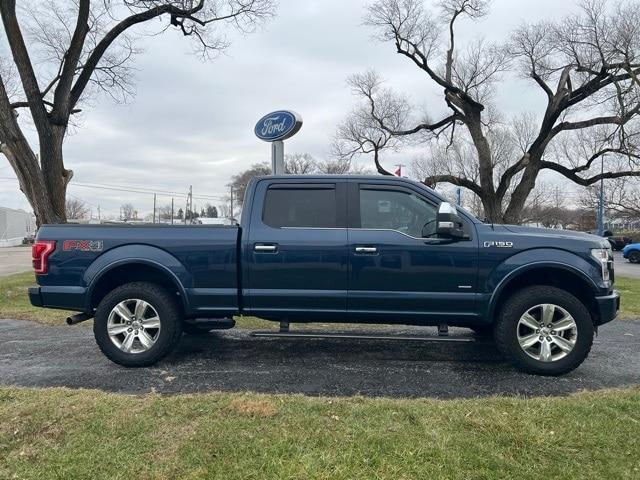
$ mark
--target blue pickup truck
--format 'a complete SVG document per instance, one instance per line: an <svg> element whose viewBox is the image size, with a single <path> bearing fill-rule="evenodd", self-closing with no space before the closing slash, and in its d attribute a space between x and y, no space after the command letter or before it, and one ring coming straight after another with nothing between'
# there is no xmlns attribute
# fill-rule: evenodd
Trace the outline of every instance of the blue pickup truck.
<svg viewBox="0 0 640 480"><path fill-rule="evenodd" d="M607 239L575 232L483 223L464 210L453 206L431 189L410 180L381 176L285 176L256 177L247 188L240 226L85 225L45 225L40 228L32 255L38 285L28 290L32 305L78 311L67 323L76 323L93 317L96 344L111 361L130 367L152 365L171 351L183 331L194 334L233 326L234 315L253 315L286 325L290 322L339 322L438 326L443 333L449 325L472 328L479 335L493 335L498 348L521 370L554 376L573 370L588 356L597 327L614 319L621 303L614 287L613 259Z"/></svg>

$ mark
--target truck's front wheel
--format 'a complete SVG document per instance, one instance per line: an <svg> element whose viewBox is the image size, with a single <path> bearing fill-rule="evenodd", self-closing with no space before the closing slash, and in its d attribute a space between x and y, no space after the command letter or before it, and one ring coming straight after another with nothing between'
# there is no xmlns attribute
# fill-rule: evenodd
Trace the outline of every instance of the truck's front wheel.
<svg viewBox="0 0 640 480"><path fill-rule="evenodd" d="M179 308L173 296L165 289L158 285L144 282L134 282L118 287L105 296L97 307L94 323L94 336L101 351L112 361L127 367L142 367L152 365L168 354L175 346L181 335L182 327Z"/></svg>
<svg viewBox="0 0 640 480"><path fill-rule="evenodd" d="M593 341L594 327L590 313L580 300L568 292L558 288L549 286L532 286L516 292L504 304L498 318L495 331L496 344L503 354L519 368L527 372L545 375L561 375L578 367L588 356Z"/></svg>

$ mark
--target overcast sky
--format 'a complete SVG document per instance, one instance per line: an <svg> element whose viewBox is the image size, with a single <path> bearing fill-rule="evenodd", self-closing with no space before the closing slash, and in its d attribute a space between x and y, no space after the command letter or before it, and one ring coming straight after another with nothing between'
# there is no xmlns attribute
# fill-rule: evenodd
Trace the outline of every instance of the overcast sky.
<svg viewBox="0 0 640 480"><path fill-rule="evenodd" d="M374 68L394 87L406 93L418 108L427 110L434 118L444 111L439 93L424 75L405 58L395 53L393 46L372 40L372 30L361 24L367 2L356 0L280 0L279 13L260 30L246 37L236 37L225 55L211 62L204 62L192 54L190 43L174 31L141 40L145 51L135 59L137 95L128 105L117 105L105 97L98 97L84 112L79 130L67 138L65 146L66 167L74 170L74 181L183 192L192 184L195 195L219 196L221 204L231 176L254 163L269 160L269 146L253 135L253 125L263 114L276 109L292 109L303 115L303 129L285 144L285 152L307 152L320 159L328 156L335 127L354 105L355 100L345 82L349 75ZM461 38L485 37L491 40L502 40L521 22L562 16L576 8L575 3L555 0L495 0L490 15L478 22L462 21L458 27ZM95 210L99 204L105 214L117 214L120 203L131 202L142 213L151 212L153 199L151 195L83 188L72 184L68 193L86 200ZM496 100L506 115L540 110L541 96L525 80L507 77ZM1 179L14 176L5 158L0 156L0 206L30 208L15 182ZM412 152L386 159L387 168L397 161L410 164ZM171 202L170 196L157 199L160 205ZM196 207L207 201L195 199ZM372 159L361 158L367 166Z"/></svg>

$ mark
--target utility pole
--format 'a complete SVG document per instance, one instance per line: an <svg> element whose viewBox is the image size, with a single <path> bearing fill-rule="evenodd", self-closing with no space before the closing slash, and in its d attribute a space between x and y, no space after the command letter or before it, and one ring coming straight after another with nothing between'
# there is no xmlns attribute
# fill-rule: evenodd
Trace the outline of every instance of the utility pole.
<svg viewBox="0 0 640 480"><path fill-rule="evenodd" d="M101 221L101 210L100 205L97 206L98 216L98 220Z"/></svg>
<svg viewBox="0 0 640 480"><path fill-rule="evenodd" d="M601 158L601 176L600 183L598 217L598 223L597 228L599 237L604 235L604 185L603 180L604 180L603 176L604 168L604 159L605 155L603 154Z"/></svg>
<svg viewBox="0 0 640 480"><path fill-rule="evenodd" d="M184 215L184 223L186 226L187 220L187 215L190 215L190 211L192 208L192 185L190 185L189 190L187 197L186 205Z"/></svg>
<svg viewBox="0 0 640 480"><path fill-rule="evenodd" d="M456 192L457 196L457 200L456 202L458 206L461 206L461 196L462 190L461 192L461 187L457 187Z"/></svg>
<svg viewBox="0 0 640 480"><path fill-rule="evenodd" d="M175 224L174 223L174 199L172 196L171 203L171 225Z"/></svg>
<svg viewBox="0 0 640 480"><path fill-rule="evenodd" d="M155 225L156 221L156 194L154 193L153 211L153 222Z"/></svg>
<svg viewBox="0 0 640 480"><path fill-rule="evenodd" d="M231 185L230 188L230 224L233 225L233 185Z"/></svg>

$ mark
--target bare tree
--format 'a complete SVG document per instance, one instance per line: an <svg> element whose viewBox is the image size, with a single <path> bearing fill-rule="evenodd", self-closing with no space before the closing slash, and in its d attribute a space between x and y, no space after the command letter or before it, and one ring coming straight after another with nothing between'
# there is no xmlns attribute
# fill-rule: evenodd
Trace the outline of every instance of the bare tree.
<svg viewBox="0 0 640 480"><path fill-rule="evenodd" d="M640 220L640 182L635 178L619 178L617 179L609 180L605 183L603 196L604 200L605 211L607 218L615 218L625 221L634 222ZM595 212L598 207L600 199L600 185L585 188L580 198L580 203L583 207Z"/></svg>
<svg viewBox="0 0 640 480"><path fill-rule="evenodd" d="M66 218L78 220L85 219L89 216L90 209L85 202L78 198L72 197L67 199L65 205L65 212Z"/></svg>
<svg viewBox="0 0 640 480"><path fill-rule="evenodd" d="M312 173L315 167L315 159L308 153L294 153L285 155L285 162L284 166L286 174L290 174L299 175Z"/></svg>
<svg viewBox="0 0 640 480"><path fill-rule="evenodd" d="M379 172L386 173L379 163L380 150L398 149L409 141L428 145L428 152L422 162L423 183L432 186L444 182L469 189L481 199L485 216L494 221L517 222L542 170L552 170L580 185L591 185L603 178L618 178L639 175L640 53L640 5L636 2L619 3L609 9L605 1L585 0L580 3L580 13L556 22L520 25L504 45L496 45L477 39L462 49L456 39L457 24L464 19L477 19L488 14L489 0L443 0L438 3L440 14L432 13L421 0L378 0L367 9L366 24L374 27L380 40L393 43L395 49L443 91L443 106L447 110L439 118L415 117L406 98L384 87L378 74L370 72L352 77L349 82L362 101L337 130L336 151L341 158L352 158L355 154L372 153ZM525 113L513 119L503 119L493 104L493 95L506 70L516 71L532 81L543 97L544 112L541 118ZM628 163L621 169L609 163L603 174L593 168L596 161L608 153L607 159L622 158ZM574 145L571 156L562 155L563 145ZM580 149L576 148L585 137L591 140Z"/></svg>
<svg viewBox="0 0 640 480"><path fill-rule="evenodd" d="M265 162L254 164L248 169L232 176L230 185L233 187L234 201L237 205L242 205L244 198L246 189L248 184L251 179L257 176L267 175L271 174L271 165ZM227 217L230 215L225 215L223 216Z"/></svg>
<svg viewBox="0 0 640 480"><path fill-rule="evenodd" d="M122 220L127 221L133 220L137 219L138 213L134 206L130 203L126 203L120 206L120 208Z"/></svg>
<svg viewBox="0 0 640 480"><path fill-rule="evenodd" d="M78 113L83 100L100 90L119 102L133 95L131 70L131 60L138 51L135 40L136 27L158 19L164 21L162 31L172 26L194 41L195 50L205 57L215 56L229 45L221 27L225 25L242 32L250 32L262 21L273 14L275 0L122 0L122 6L110 1L80 0L72 2L59 2L52 0L34 0L25 5L23 18L19 20L16 11L16 0L1 0L0 13L12 61L0 64L0 148L16 173L20 186L34 210L38 223L65 222L65 193L73 172L65 168L63 158L63 142L73 115ZM38 145L31 145L24 134L25 123L17 121L19 109L27 109L38 136ZM19 78L19 88L13 88L13 77Z"/></svg>
<svg viewBox="0 0 640 480"><path fill-rule="evenodd" d="M172 207L170 204L166 204L168 205L161 206L157 208L158 215L158 219L161 220L167 221L171 221L172 215ZM152 218L153 220L153 216L152 214Z"/></svg>
<svg viewBox="0 0 640 480"><path fill-rule="evenodd" d="M330 159L316 162L314 173L323 174L336 174L343 175L347 174L352 175L373 173L370 169L364 166L357 164L350 160Z"/></svg>
<svg viewBox="0 0 640 480"><path fill-rule="evenodd" d="M217 210L220 218L229 218L231 217L230 204L228 203L226 204L222 204L217 207Z"/></svg>

